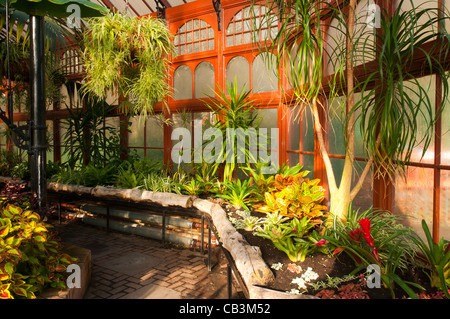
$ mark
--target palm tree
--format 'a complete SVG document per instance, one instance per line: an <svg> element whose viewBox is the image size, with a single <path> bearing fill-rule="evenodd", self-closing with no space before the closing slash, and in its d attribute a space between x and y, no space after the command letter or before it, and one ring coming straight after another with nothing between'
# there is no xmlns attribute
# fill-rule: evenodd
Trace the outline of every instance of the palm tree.
<svg viewBox="0 0 450 319"><path fill-rule="evenodd" d="M401 172L411 157L412 149L422 141L416 134L421 116L426 121L431 129L441 110L434 113L426 93L426 89L421 87L417 79L420 75L408 72L415 54L419 51L425 56L422 72L435 72L444 77L445 71L441 59L435 57L436 50L441 50L440 41L436 42L438 46L431 51L424 50L423 45L433 39L447 37L445 30L441 28L437 30L434 26L443 21L443 16L438 9L418 8L402 11L403 0L399 4L392 17L388 16L387 12L380 12L380 27L375 33L375 42L366 41L367 35L358 34L355 30L357 19L355 12L357 5L357 0L349 0L347 13L337 7L331 7L327 1L275 1L267 1L269 9L261 24L271 26L275 18L280 24L279 32L268 42L261 47L262 50L272 52L276 58L275 66L286 71L292 89L292 93L301 107L310 107L314 116L315 130L322 158L325 164L330 196L330 212L336 217L345 221L350 204L360 190L367 175L373 165L377 168L373 174L381 174L385 172L392 178L396 172ZM344 167L340 184L338 186L324 138L322 126L319 119L319 108L326 109L326 103L323 95L324 69L326 53L326 21L335 18L339 23L335 30L341 33L344 39L328 59L335 64L335 75L327 78L331 92L327 95L328 103L342 95L344 131L346 150ZM354 167L355 139L355 131L357 120L363 139L363 143L368 155L368 161L357 183L352 187L352 178ZM356 83L354 71L356 61L366 61L374 59L375 68L367 69L365 78ZM434 134L430 129L423 138L426 147ZM444 97L448 92L448 81L442 81ZM407 79L413 84L407 89L402 83ZM356 102L354 96L356 92L361 92L362 98ZM416 103L411 94L419 98L420 103ZM447 52L441 51L440 58Z"/></svg>

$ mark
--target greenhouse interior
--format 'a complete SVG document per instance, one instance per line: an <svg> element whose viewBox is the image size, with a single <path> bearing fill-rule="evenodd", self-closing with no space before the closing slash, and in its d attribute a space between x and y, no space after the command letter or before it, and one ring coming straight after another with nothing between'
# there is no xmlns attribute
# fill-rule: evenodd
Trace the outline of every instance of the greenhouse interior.
<svg viewBox="0 0 450 319"><path fill-rule="evenodd" d="M167 0L0 0L0 185L0 299L61 298L70 299L449 299L450 291L450 2L442 0L319 0L315 1ZM222 287L212 279L214 274L225 283ZM118 244L123 237L129 245Z"/></svg>

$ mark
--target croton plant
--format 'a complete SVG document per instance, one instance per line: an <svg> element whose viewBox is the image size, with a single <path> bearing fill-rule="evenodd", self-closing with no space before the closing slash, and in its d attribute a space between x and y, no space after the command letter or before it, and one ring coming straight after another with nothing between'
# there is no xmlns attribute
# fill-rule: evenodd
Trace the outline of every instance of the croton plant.
<svg viewBox="0 0 450 319"><path fill-rule="evenodd" d="M30 210L25 210L17 206L9 204L0 209L0 299L23 298L35 299L38 293L47 287L66 288L66 270L68 265L75 263L76 259L62 252L61 245L55 233L50 230L51 226L43 222L38 214Z"/></svg>

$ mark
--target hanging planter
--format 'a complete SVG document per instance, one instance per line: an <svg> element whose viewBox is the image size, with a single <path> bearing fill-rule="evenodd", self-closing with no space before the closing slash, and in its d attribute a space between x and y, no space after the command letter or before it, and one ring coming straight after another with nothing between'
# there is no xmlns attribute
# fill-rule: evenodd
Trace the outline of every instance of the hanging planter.
<svg viewBox="0 0 450 319"><path fill-rule="evenodd" d="M102 18L95 18L90 21L91 31L85 35L85 43L84 60L86 71L86 82L84 86L86 92L104 99L110 90L115 92L126 100L121 105L123 112L137 114L145 116L153 111L153 107L158 101L162 101L169 92L169 86L167 80L169 62L168 58L173 54L173 47L170 34L165 24L158 19L148 16L138 19L117 13L108 15Z"/></svg>

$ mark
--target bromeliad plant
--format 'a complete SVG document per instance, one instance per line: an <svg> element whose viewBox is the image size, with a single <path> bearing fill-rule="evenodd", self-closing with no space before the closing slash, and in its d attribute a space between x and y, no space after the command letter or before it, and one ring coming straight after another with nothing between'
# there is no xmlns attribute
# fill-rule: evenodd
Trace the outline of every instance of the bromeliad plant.
<svg viewBox="0 0 450 319"><path fill-rule="evenodd" d="M294 262L303 262L308 255L321 250L323 245L328 243L325 241L316 241L313 235L308 232L316 226L306 215L302 219L283 217L276 212L274 213L270 213L264 218L258 220L259 224L254 229L254 235L271 240L276 248L286 253L290 260Z"/></svg>
<svg viewBox="0 0 450 319"><path fill-rule="evenodd" d="M422 221L422 227L426 237L426 242L424 241L418 235L412 238L422 254L423 254L430 269L430 274L429 274L431 286L441 289L443 291L447 298L450 298L449 292L450 282L450 243L442 238L438 243L435 243L432 238L430 231L424 219Z"/></svg>
<svg viewBox="0 0 450 319"><path fill-rule="evenodd" d="M41 221L39 214L29 210L23 210L18 206L9 205L1 209L0 218L0 299L23 298L33 299L46 287L65 288L66 270L68 265L73 263L77 260L62 252L60 244L55 233L49 231L49 226Z"/></svg>
<svg viewBox="0 0 450 319"><path fill-rule="evenodd" d="M222 183L222 193L218 193L216 196L227 200L235 209L239 209L243 208L248 211L250 210L249 205L254 202L253 196L254 192L254 187L251 182L251 180L244 180L242 183L239 179L235 181L229 181Z"/></svg>
<svg viewBox="0 0 450 319"><path fill-rule="evenodd" d="M353 259L357 267L355 273L366 268L370 265L378 265L380 268L380 276L384 286L389 289L393 298L395 297L394 289L397 284L412 298L418 298L412 288L423 289L420 285L403 280L398 274L407 268L410 260L412 260L415 255L412 239L412 231L398 223L398 218L386 211L374 210L370 209L364 212L354 211L350 205L347 222L343 223L339 218L335 217L334 224L329 230L330 234L322 237L336 247L333 254L346 253Z"/></svg>

